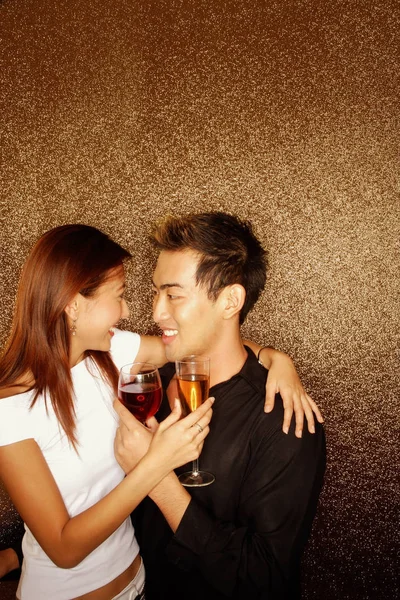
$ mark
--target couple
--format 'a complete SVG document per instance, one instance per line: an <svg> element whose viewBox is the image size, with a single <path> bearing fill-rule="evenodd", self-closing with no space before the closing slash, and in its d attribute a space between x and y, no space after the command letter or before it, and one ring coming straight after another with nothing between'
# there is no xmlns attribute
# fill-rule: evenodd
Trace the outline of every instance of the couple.
<svg viewBox="0 0 400 600"><path fill-rule="evenodd" d="M271 413L262 410L267 372L241 341L240 325L264 288L266 269L265 253L248 224L224 213L208 213L169 220L155 231L155 242L160 252L154 276L154 317L163 330L162 340L113 329L118 320L129 315L123 296L124 278L122 263L130 255L99 231L83 226L65 226L44 234L28 257L21 280L12 334L1 361L0 400L0 475L27 527L23 543L24 559L18 595L21 600L45 598L98 600L142 596L146 571L146 598L176 597L291 598L298 596L299 560L314 517L324 469L324 437L321 425L315 422L315 434L304 430L303 437L282 433L283 409L279 396ZM154 433L139 424L118 401L113 402L120 418L120 427L110 418L118 368L136 358L160 365L192 352L211 356L211 400L182 420L174 396L171 364L162 370L168 391L156 423L149 423ZM200 455L202 466L216 475L215 483L190 493L179 484L173 470ZM267 362L275 355L265 349L260 357ZM134 510L135 535L129 517ZM168 397L174 407L170 413Z"/></svg>

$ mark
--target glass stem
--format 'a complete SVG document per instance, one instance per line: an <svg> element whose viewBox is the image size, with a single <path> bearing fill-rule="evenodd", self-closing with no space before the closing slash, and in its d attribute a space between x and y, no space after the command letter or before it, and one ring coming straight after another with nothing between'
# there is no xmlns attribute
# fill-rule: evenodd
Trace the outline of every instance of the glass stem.
<svg viewBox="0 0 400 600"><path fill-rule="evenodd" d="M194 459L192 465L192 475L195 477L197 477L199 473L199 466L198 459Z"/></svg>

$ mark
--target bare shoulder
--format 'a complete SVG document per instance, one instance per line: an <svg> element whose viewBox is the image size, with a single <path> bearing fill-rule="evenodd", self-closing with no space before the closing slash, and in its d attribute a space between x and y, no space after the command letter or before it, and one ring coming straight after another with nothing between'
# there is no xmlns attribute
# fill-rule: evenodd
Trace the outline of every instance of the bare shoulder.
<svg viewBox="0 0 400 600"><path fill-rule="evenodd" d="M10 386L0 388L0 399L12 397L21 394L25 393L31 390L33 386L30 386L22 382L18 382Z"/></svg>

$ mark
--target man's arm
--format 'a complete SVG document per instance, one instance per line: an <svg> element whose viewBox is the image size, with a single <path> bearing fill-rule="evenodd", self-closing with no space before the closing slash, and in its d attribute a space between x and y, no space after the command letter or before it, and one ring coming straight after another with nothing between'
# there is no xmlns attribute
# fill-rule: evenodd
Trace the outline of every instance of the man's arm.
<svg viewBox="0 0 400 600"><path fill-rule="evenodd" d="M244 466L239 490L236 486L229 492L239 500L233 514L223 520L216 518L200 504L182 487L174 473L169 474L149 494L166 519L174 535L167 548L167 554L171 563L186 570L199 571L211 586L229 596L234 589L243 592L243 597L259 594L267 589L281 590L288 588L291 572L297 569L303 547L308 535L315 512L323 474L325 457L324 434L321 424L316 424L316 434L305 431L301 439L283 433L280 426L283 413L282 403L277 398L277 405L270 415L262 414L256 418L246 445ZM151 435L150 431L137 422L122 405L117 409L126 424L116 446L116 456L125 472L129 471L147 448Z"/></svg>
<svg viewBox="0 0 400 600"><path fill-rule="evenodd" d="M179 481L175 473L170 473L158 486L153 489L149 496L157 505L162 512L172 531L176 531L191 501L191 496Z"/></svg>
<svg viewBox="0 0 400 600"><path fill-rule="evenodd" d="M166 551L171 562L186 570L199 570L211 586L228 596L239 592L245 597L255 597L267 590L282 593L290 588L292 575L297 573L303 548L309 534L316 507L323 475L325 461L323 432L319 424L315 435L306 432L301 440L292 435L285 436L276 421L275 430L267 432L263 427L252 442L256 448L251 460L240 493L240 501L235 522L223 521L215 518L192 498L187 505L172 479L167 484L165 479L151 495L176 534ZM174 504L182 500L179 510Z"/></svg>

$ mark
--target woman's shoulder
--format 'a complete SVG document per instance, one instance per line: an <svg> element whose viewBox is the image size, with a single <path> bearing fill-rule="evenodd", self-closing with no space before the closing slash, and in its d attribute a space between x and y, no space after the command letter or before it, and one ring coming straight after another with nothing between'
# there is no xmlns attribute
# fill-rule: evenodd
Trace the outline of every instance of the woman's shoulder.
<svg viewBox="0 0 400 600"><path fill-rule="evenodd" d="M2 446L17 442L30 438L34 438L34 432L36 429L36 412L30 411L35 391L28 386L23 385L13 385L6 387L0 388L0 422L2 426L0 429L0 446Z"/></svg>
<svg viewBox="0 0 400 600"><path fill-rule="evenodd" d="M12 398L16 396L21 397L25 397L26 394L31 394L33 390L34 386L34 380L32 375L26 374L17 379L14 383L0 388L0 400L7 398Z"/></svg>
<svg viewBox="0 0 400 600"><path fill-rule="evenodd" d="M20 384L16 383L16 384L6 387L0 389L0 400L5 399L10 399L14 397L25 397L31 394L32 388L24 384Z"/></svg>

